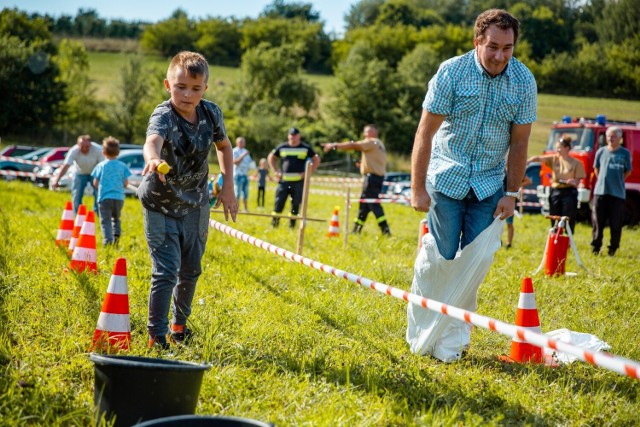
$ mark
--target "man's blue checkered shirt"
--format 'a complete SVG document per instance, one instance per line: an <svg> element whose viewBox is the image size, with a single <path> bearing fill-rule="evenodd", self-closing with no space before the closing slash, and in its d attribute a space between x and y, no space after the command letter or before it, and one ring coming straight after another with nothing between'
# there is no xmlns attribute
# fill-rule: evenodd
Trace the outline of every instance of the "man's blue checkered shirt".
<svg viewBox="0 0 640 427"><path fill-rule="evenodd" d="M463 55L443 62L431 81L422 107L431 113L446 116L433 141L427 179L439 191L452 198L462 200L472 188L479 201L492 195L503 186L505 157L509 147L511 125L516 124L527 124L536 121L537 89L533 75L521 62L512 57L503 73L492 79L480 65L474 50Z"/></svg>

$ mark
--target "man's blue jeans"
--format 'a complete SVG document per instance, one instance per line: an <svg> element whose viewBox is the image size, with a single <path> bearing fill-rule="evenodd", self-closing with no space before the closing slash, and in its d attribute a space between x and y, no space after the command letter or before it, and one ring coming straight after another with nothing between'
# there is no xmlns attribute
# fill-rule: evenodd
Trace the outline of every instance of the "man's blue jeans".
<svg viewBox="0 0 640 427"><path fill-rule="evenodd" d="M495 194L479 201L471 189L467 196L461 200L451 198L436 190L432 184L428 181L427 190L431 198L431 204L428 216L429 233L433 235L440 253L445 259L450 260L454 259L458 249L462 249L470 243L484 230L494 221L493 215L499 201L503 196L503 190L499 189Z"/></svg>
<svg viewBox="0 0 640 427"><path fill-rule="evenodd" d="M202 271L201 260L204 253L208 234L209 220L209 206L207 205L178 219L167 216L161 213L143 208L145 234L152 262L152 274L149 301L148 332L151 337L164 336L168 331L168 314L173 299L172 324L185 325L190 314L197 281Z"/></svg>
<svg viewBox="0 0 640 427"><path fill-rule="evenodd" d="M237 200L247 200L248 198L249 187L248 182L248 175L236 175L234 177L235 195Z"/></svg>
<svg viewBox="0 0 640 427"><path fill-rule="evenodd" d="M80 205L82 201L85 189L88 184L93 188L94 196L94 203L93 210L96 215L99 215L97 200L97 190L93 186L93 178L89 175L83 175L75 173L72 185L72 194L73 206L74 214L76 214Z"/></svg>

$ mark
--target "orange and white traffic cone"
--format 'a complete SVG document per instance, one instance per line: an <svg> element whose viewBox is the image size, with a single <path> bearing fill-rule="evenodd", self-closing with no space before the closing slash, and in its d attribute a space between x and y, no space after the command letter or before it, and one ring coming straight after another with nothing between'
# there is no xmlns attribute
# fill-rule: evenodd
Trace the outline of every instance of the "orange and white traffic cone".
<svg viewBox="0 0 640 427"><path fill-rule="evenodd" d="M83 224L80 233L77 244L73 251L69 267L70 269L80 273L86 271L97 273L95 228L94 215L94 211L89 211Z"/></svg>
<svg viewBox="0 0 640 427"><path fill-rule="evenodd" d="M423 236L429 232L427 219L422 219L419 226L418 250L420 250L422 246L422 244Z"/></svg>
<svg viewBox="0 0 640 427"><path fill-rule="evenodd" d="M339 207L335 206L329 227L327 235L327 237L338 237L340 233L339 220Z"/></svg>
<svg viewBox="0 0 640 427"><path fill-rule="evenodd" d="M517 327L534 332L541 333L540 323L531 278L524 278L519 299L515 323ZM526 342L522 339L523 337L519 331L519 337L513 338L511 348L510 356L501 356L500 360L507 362L528 363L544 363L544 357L542 348Z"/></svg>
<svg viewBox="0 0 640 427"><path fill-rule="evenodd" d="M82 226L86 218L86 208L83 204L79 205L74 224L71 238L70 239L68 247L68 252L70 256L71 256L76 245L79 237Z"/></svg>
<svg viewBox="0 0 640 427"><path fill-rule="evenodd" d="M128 297L126 262L126 258L117 258L97 323L93 338L93 349L99 348L104 351L113 350L128 350L131 339L130 330L129 302Z"/></svg>
<svg viewBox="0 0 640 427"><path fill-rule="evenodd" d="M74 225L74 219L72 207L72 202L67 201L62 215L57 234L55 242L57 246L68 248L71 237L72 237Z"/></svg>

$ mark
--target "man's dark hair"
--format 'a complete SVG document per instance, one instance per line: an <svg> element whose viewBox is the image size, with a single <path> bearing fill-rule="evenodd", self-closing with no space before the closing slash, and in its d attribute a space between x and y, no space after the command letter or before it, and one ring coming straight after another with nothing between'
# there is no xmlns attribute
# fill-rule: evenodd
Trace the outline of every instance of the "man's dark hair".
<svg viewBox="0 0 640 427"><path fill-rule="evenodd" d="M474 38L480 40L484 37L485 32L489 26L496 25L499 29L504 30L513 29L514 35L514 45L516 44L519 33L519 21L513 16L503 9L489 9L478 16L475 23L474 32Z"/></svg>

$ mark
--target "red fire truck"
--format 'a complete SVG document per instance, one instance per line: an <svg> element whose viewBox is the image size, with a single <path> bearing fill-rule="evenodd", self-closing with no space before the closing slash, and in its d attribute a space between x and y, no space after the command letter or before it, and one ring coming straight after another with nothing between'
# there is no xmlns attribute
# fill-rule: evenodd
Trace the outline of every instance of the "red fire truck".
<svg viewBox="0 0 640 427"><path fill-rule="evenodd" d="M605 132L609 126L619 126L623 132L622 145L630 151L632 159L632 172L625 182L626 192L625 215L625 224L633 225L640 223L640 122L625 122L608 120L604 115L598 115L595 119L587 118L573 118L564 115L561 122L553 124L544 154L555 154L555 144L562 136L569 136L572 140L572 148L570 155L582 162L586 173L586 178L581 181L578 191L579 208L578 219L590 219L591 209L591 204L596 177L593 171L594 158L598 149L606 145ZM549 198L552 169L543 164L541 170L541 184L537 190L543 213L549 213Z"/></svg>

